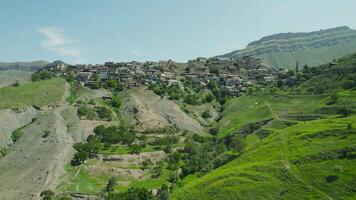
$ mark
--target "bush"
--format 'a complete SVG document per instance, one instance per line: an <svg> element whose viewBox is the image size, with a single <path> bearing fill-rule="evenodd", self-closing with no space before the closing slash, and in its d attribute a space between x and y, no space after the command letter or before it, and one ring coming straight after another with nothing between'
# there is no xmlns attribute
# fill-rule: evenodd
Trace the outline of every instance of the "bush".
<svg viewBox="0 0 356 200"><path fill-rule="evenodd" d="M50 132L51 131L46 130L42 136L42 138L47 138L49 136Z"/></svg>
<svg viewBox="0 0 356 200"><path fill-rule="evenodd" d="M330 183L335 182L338 178L338 176L336 175L330 175L325 178L328 183Z"/></svg>
<svg viewBox="0 0 356 200"><path fill-rule="evenodd" d="M16 82L11 85L15 87L16 87L20 85L20 84L17 80Z"/></svg>
<svg viewBox="0 0 356 200"><path fill-rule="evenodd" d="M214 136L218 134L219 130L216 128L211 128L210 130L209 128L209 132L211 135L215 135Z"/></svg>
<svg viewBox="0 0 356 200"><path fill-rule="evenodd" d="M55 193L54 192L50 190L45 190L47 191L43 191L40 193L40 197L43 199L41 200L51 200L55 195Z"/></svg>
<svg viewBox="0 0 356 200"><path fill-rule="evenodd" d="M210 118L211 118L211 115L208 110L207 110L203 112L201 116L205 119Z"/></svg>
<svg viewBox="0 0 356 200"><path fill-rule="evenodd" d="M111 103L113 107L119 109L122 104L121 98L117 95L113 95L112 98L112 99Z"/></svg>
<svg viewBox="0 0 356 200"><path fill-rule="evenodd" d="M113 192L114 190L115 184L116 186L116 181L114 177L111 177L108 181L108 182L105 189L106 192Z"/></svg>
<svg viewBox="0 0 356 200"><path fill-rule="evenodd" d="M20 129L16 129L12 132L11 137L12 141L15 142L19 140L19 139L22 135L23 134L21 130Z"/></svg>
<svg viewBox="0 0 356 200"><path fill-rule="evenodd" d="M203 100L204 103L211 103L212 102L214 98L213 94L210 93L206 95Z"/></svg>
<svg viewBox="0 0 356 200"><path fill-rule="evenodd" d="M352 110L350 108L346 107L341 107L337 112L337 113L342 115L344 117L348 117L352 112Z"/></svg>
<svg viewBox="0 0 356 200"><path fill-rule="evenodd" d="M105 107L97 107L96 111L98 114L99 118L109 120L113 119L112 118L112 114L111 110Z"/></svg>
<svg viewBox="0 0 356 200"><path fill-rule="evenodd" d="M332 96L331 94L330 100L325 104L328 105L332 105L336 103L338 99L338 95L337 94L333 94Z"/></svg>
<svg viewBox="0 0 356 200"><path fill-rule="evenodd" d="M86 117L84 118L88 119L94 119L96 118L96 114L95 110L86 106L82 106L78 109L77 113L80 118Z"/></svg>
<svg viewBox="0 0 356 200"><path fill-rule="evenodd" d="M186 103L190 105L198 105L199 103L199 97L197 95L191 94L189 95L187 95L184 100L184 103Z"/></svg>

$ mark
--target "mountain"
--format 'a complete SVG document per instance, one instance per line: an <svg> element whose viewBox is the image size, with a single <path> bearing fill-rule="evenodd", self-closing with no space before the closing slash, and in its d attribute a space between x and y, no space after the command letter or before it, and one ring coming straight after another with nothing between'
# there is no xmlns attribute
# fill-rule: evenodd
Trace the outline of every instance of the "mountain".
<svg viewBox="0 0 356 200"><path fill-rule="evenodd" d="M9 70L16 70L31 71L35 71L41 68L46 67L49 63L48 61L40 60L39 61L23 62L11 62L13 63L0 62L0 71Z"/></svg>
<svg viewBox="0 0 356 200"><path fill-rule="evenodd" d="M299 66L303 66L306 64L310 66L314 66L330 62L334 59L356 52L356 31L346 26L342 26L334 28L317 31L306 33L281 33L264 37L262 39L249 43L245 49L238 50L218 57L235 57L250 56L261 59L264 64L274 67L279 67L289 69L294 69L298 61Z"/></svg>

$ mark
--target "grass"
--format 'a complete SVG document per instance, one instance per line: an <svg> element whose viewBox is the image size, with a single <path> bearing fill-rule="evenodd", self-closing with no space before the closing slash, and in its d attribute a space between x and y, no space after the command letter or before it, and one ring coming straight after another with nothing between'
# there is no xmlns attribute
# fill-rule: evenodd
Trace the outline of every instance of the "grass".
<svg viewBox="0 0 356 200"><path fill-rule="evenodd" d="M42 106L57 103L60 101L64 93L65 87L64 89L65 80L61 78L54 78L52 79L34 82L29 83L21 85L17 87L10 87L0 88L0 108L20 108L34 105L38 106Z"/></svg>
<svg viewBox="0 0 356 200"><path fill-rule="evenodd" d="M337 157L332 157L324 156L339 150L344 150L349 148L353 149L351 154L355 154L356 130L336 136L319 136L321 131L333 129L345 130L349 122L356 126L356 116L345 118L340 118L326 119L304 122L300 122L295 125L280 129L265 139L257 142L251 142L241 157L222 167L198 179L189 182L182 188L177 190L173 195L174 199L281 199L325 199L330 197L334 199L339 198L356 198L355 194L352 188L355 188L356 182L354 178L356 175L356 164L354 160ZM331 175L335 175L339 178L334 182L330 184L325 178ZM312 156L313 160L305 159ZM316 137L305 137L314 135Z"/></svg>
<svg viewBox="0 0 356 200"><path fill-rule="evenodd" d="M302 113L306 114L310 114L312 110L316 108L321 105L324 99L317 96L310 95L308 96L292 96L284 94L259 94L255 95L248 95L237 98L231 100L225 105L224 110L222 114L223 117L215 126L220 129L218 137L223 137L234 132L239 129L248 124L257 122L273 118L282 118L290 114L298 114Z"/></svg>
<svg viewBox="0 0 356 200"><path fill-rule="evenodd" d="M68 179L64 181L58 186L57 190L63 193L77 193L96 194L100 192L104 189L108 179L110 178L109 176L99 175L97 175L93 176L89 174L85 168L85 166L72 167L69 163L65 168L67 174L66 178L68 178Z"/></svg>

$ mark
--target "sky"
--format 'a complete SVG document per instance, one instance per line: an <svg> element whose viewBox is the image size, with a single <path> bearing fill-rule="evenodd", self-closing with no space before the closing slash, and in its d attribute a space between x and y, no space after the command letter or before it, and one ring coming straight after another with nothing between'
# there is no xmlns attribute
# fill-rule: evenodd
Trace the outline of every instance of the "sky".
<svg viewBox="0 0 356 200"><path fill-rule="evenodd" d="M106 61L154 61L171 59L183 62L200 56L209 57L224 54L234 50L244 48L247 44L264 36L282 32L306 32L346 25L356 30L356 0L350 0L47 0L0 0L0 62L46 60L51 62L55 60L62 60L68 63L102 63Z"/></svg>

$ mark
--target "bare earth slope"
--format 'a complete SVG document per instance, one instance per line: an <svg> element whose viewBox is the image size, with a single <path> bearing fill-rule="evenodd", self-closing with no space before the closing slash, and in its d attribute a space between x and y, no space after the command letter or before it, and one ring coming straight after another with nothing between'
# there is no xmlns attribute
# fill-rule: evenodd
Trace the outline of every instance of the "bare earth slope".
<svg viewBox="0 0 356 200"><path fill-rule="evenodd" d="M134 89L136 90L131 90L125 99L123 104L124 106L124 114L128 119L130 118L134 120L138 128L143 130L148 129L161 128L170 125L172 125L179 129L197 133L203 132L203 128L198 121L192 118L180 109L180 107L175 103L165 98L162 98L151 91L149 91L142 89Z"/></svg>
<svg viewBox="0 0 356 200"><path fill-rule="evenodd" d="M39 115L39 111L38 111L32 107L28 107L19 111L15 111L10 109L6 109L0 110L0 148L3 148L12 143L11 138L11 134L14 130L23 126L30 123L32 119L38 116Z"/></svg>
<svg viewBox="0 0 356 200"><path fill-rule="evenodd" d="M54 190L58 183L60 177L64 175L64 165L69 162L72 157L74 152L73 145L75 140L81 140L81 134L88 134L81 131L67 131L68 127L67 119L76 119L76 114L73 107L65 103L65 97L68 96L68 86L61 102L57 107L48 110L39 116L35 122L30 124L22 129L22 135L19 140L14 143L9 149L5 157L0 158L0 198L6 200L21 199L25 200L40 199L39 195L41 191L48 189ZM80 121L72 120L73 126ZM44 136L45 131L49 131L49 136ZM72 112L64 112L68 110L72 110ZM6 110L0 112L11 112Z"/></svg>

